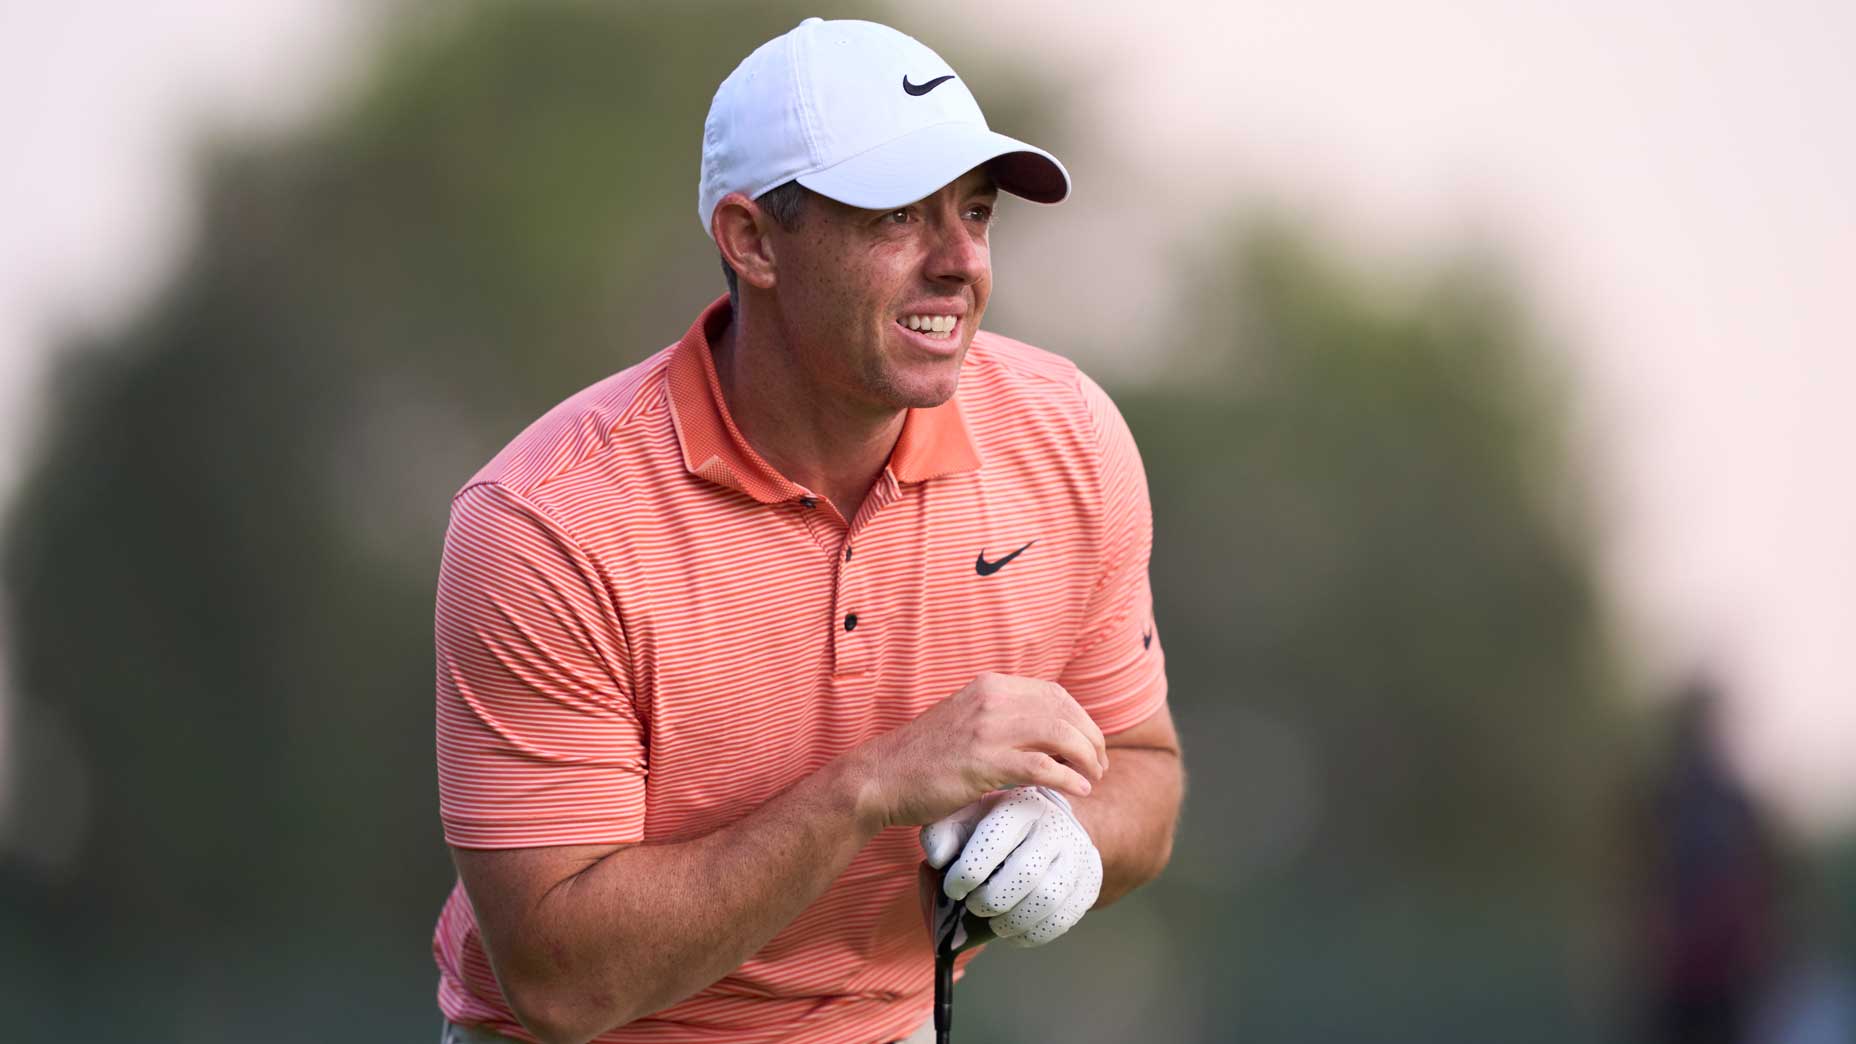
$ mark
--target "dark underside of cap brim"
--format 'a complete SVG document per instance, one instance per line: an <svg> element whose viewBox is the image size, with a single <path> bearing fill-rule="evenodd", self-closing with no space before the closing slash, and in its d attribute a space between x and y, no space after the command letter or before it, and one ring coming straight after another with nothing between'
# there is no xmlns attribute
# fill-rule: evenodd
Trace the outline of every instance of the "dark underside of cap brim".
<svg viewBox="0 0 1856 1044"><path fill-rule="evenodd" d="M1068 182L1060 168L1043 156L1029 152L1012 152L994 158L986 165L1000 189L1038 203L1052 204L1060 202L1067 196L1069 188Z"/></svg>

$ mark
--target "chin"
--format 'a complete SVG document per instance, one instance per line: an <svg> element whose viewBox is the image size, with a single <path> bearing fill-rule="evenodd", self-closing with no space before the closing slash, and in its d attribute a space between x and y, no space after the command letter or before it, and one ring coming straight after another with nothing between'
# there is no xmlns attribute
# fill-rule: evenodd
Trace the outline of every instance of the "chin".
<svg viewBox="0 0 1856 1044"><path fill-rule="evenodd" d="M959 365L962 357L956 357L950 365L918 369L908 373L891 375L887 385L885 398L896 408L930 408L941 405L953 397L957 389L960 372Z"/></svg>

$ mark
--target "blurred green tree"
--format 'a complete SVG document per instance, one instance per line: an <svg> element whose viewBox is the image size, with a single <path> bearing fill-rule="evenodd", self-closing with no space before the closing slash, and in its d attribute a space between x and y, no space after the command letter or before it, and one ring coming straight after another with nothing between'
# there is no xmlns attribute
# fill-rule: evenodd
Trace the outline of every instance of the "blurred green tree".
<svg viewBox="0 0 1856 1044"><path fill-rule="evenodd" d="M1288 1041L1600 1041L1615 1030L1613 801L1620 782L1618 692L1558 383L1496 259L1485 250L1398 271L1357 266L1306 223L1262 210L1233 226L1198 264L1169 378L1116 393L1146 462L1157 518L1152 582L1191 779L1186 820L1169 875L1122 907L1098 913L1070 948L1041 953L999 986L968 989L1019 1040L1033 1037L1007 993L1070 988L1090 997L1050 1039L1174 1039Z"/></svg>

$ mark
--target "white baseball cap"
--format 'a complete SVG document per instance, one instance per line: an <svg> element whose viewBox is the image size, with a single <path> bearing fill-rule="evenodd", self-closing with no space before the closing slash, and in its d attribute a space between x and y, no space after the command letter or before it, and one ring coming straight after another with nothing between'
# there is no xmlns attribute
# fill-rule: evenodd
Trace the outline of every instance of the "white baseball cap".
<svg viewBox="0 0 1856 1044"><path fill-rule="evenodd" d="M1058 203L1070 193L1066 169L1049 153L990 130L975 98L949 65L929 48L895 29L868 21L806 19L794 29L758 47L722 83L714 97L704 128L698 215L707 233L716 206L726 194L740 191L752 199L792 179L822 195L853 207L876 209L898 207L925 198L977 166L987 163L1000 189L1040 203Z"/></svg>

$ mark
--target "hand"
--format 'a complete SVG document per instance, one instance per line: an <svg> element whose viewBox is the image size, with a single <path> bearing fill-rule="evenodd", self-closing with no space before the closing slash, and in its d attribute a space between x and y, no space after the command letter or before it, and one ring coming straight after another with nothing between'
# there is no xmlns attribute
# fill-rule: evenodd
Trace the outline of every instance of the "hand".
<svg viewBox="0 0 1856 1044"><path fill-rule="evenodd" d="M868 741L855 752L864 766L858 812L882 827L929 823L994 791L1030 783L1085 797L1108 768L1105 738L1090 716L1062 687L1052 682L994 674L984 674L906 725Z"/></svg>
<svg viewBox="0 0 1856 1044"><path fill-rule="evenodd" d="M952 862L943 880L943 890L977 916L986 917L995 935L1014 945L1029 948L1049 943L1078 922L1097 900L1103 876L1100 854L1062 796L1043 787L1027 786L992 795L922 829L921 842L928 863L938 869Z"/></svg>

